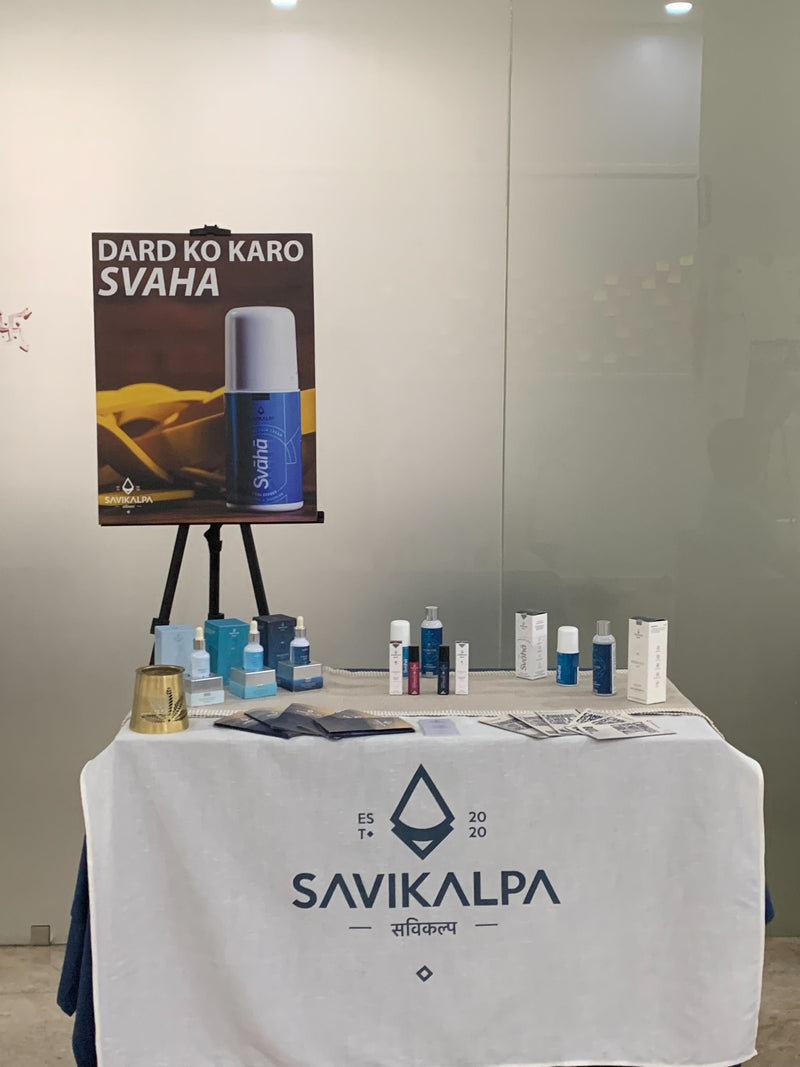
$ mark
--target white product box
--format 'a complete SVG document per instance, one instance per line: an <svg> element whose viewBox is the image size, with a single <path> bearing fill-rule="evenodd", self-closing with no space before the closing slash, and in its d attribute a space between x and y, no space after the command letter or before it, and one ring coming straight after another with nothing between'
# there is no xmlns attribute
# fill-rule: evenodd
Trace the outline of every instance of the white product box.
<svg viewBox="0 0 800 1067"><path fill-rule="evenodd" d="M515 676L531 680L547 677L547 613L517 612L515 632Z"/></svg>
<svg viewBox="0 0 800 1067"><path fill-rule="evenodd" d="M469 644L465 641L455 641L455 695L468 695L469 689Z"/></svg>
<svg viewBox="0 0 800 1067"><path fill-rule="evenodd" d="M403 644L402 640L391 640L389 643L389 695L403 695Z"/></svg>
<svg viewBox="0 0 800 1067"><path fill-rule="evenodd" d="M627 699L647 705L666 701L668 620L639 617L629 619Z"/></svg>

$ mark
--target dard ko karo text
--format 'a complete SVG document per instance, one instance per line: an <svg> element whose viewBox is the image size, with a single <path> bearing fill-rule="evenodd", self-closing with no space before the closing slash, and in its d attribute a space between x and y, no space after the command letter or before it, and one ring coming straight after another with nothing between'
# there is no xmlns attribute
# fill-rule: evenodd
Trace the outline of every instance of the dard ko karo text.
<svg viewBox="0 0 800 1067"><path fill-rule="evenodd" d="M220 262L239 263L296 263L304 257L303 243L294 239L283 241L276 239L261 240L248 238L209 239L192 237L180 242L164 239L115 240L104 238L98 240L98 262L106 264L100 271L99 297L122 295L129 297L186 297L219 296L217 272L214 264Z"/></svg>

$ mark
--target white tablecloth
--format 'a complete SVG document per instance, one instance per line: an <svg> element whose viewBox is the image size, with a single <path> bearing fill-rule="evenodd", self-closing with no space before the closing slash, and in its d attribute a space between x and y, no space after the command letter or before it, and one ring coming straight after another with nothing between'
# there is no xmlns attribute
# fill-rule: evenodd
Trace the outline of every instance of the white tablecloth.
<svg viewBox="0 0 800 1067"><path fill-rule="evenodd" d="M758 765L732 748L702 718L662 718L676 735L611 743L571 737L534 742L462 717L455 737L412 735L331 742L307 738L285 741L214 728L209 720L193 720L184 734L152 738L125 729L83 772L82 788L88 845L98 1051L101 1067L486 1067L490 1065L605 1065L726 1067L754 1056L764 935L762 776ZM438 825L427 837L406 829ZM416 780L403 811L397 808Z"/></svg>

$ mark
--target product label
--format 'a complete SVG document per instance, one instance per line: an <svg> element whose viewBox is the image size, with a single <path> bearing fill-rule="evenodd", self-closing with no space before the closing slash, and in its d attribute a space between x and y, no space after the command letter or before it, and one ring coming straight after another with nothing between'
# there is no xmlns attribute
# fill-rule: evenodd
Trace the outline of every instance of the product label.
<svg viewBox="0 0 800 1067"><path fill-rule="evenodd" d="M264 507L294 504L301 507L303 500L300 401L300 392L279 393L230 393L225 396L227 498L229 503L245 507Z"/></svg>
<svg viewBox="0 0 800 1067"><path fill-rule="evenodd" d="M615 691L616 648L614 644L595 643L593 647L593 692L602 695L612 695Z"/></svg>
<svg viewBox="0 0 800 1067"><path fill-rule="evenodd" d="M579 657L579 653L557 653L557 684L564 685L578 685Z"/></svg>
<svg viewBox="0 0 800 1067"><path fill-rule="evenodd" d="M307 665L310 661L310 645L290 645L290 661L292 665L297 666Z"/></svg>
<svg viewBox="0 0 800 1067"><path fill-rule="evenodd" d="M421 673L426 676L437 676L439 667L439 649L442 643L443 627L423 627L421 631Z"/></svg>

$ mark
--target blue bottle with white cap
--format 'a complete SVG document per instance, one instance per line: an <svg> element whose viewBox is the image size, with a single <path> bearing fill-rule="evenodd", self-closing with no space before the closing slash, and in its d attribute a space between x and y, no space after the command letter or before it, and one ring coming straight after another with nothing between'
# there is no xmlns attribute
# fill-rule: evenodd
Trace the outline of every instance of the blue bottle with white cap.
<svg viewBox="0 0 800 1067"><path fill-rule="evenodd" d="M571 626L562 626L558 628L557 649L557 667L556 680L558 685L577 686L579 681L579 632L577 627Z"/></svg>
<svg viewBox="0 0 800 1067"><path fill-rule="evenodd" d="M233 308L225 316L226 498L229 507L260 511L288 511L303 507L302 443L295 318L290 308L262 306Z"/></svg>

